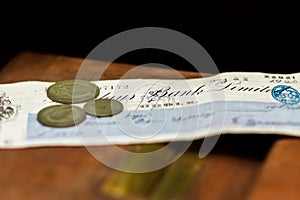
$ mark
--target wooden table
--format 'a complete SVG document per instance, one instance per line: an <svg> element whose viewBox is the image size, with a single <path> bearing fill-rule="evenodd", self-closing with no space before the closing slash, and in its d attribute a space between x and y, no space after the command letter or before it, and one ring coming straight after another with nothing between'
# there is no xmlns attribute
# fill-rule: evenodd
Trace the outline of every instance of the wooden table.
<svg viewBox="0 0 300 200"><path fill-rule="evenodd" d="M203 159L199 159L198 153L202 140L195 140L188 151L175 162L167 167L153 172L138 174L125 173L107 167L92 156L85 147L49 147L18 149L0 149L0 199L119 199L168 199L235 200L246 199L250 200L259 199L300 199L300 140L296 138L273 135L232 135L228 134L221 137L212 152ZM0 69L0 83L5 83L30 80L57 81L75 78L77 71L84 59L56 55L44 54L32 52L25 52L18 55L7 64ZM119 63L114 63L102 74L101 79L118 79L125 74L127 78L173 78L177 75L173 71L154 67L136 67L131 65ZM92 72L100 68L105 63L98 61L90 61L88 69ZM140 149L151 148L151 145L132 145L124 147L128 150L136 152ZM200 77L199 73L193 72L177 71L187 78ZM79 78L93 79L99 77L90 77L91 73L83 74ZM125 73L133 69L132 73Z"/></svg>

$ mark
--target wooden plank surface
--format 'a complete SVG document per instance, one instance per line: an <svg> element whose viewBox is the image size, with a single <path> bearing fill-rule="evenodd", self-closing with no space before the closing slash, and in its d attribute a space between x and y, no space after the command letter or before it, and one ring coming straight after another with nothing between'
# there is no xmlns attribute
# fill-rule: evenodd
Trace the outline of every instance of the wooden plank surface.
<svg viewBox="0 0 300 200"><path fill-rule="evenodd" d="M272 141L269 137L265 140L260 136L246 136L242 137L232 136L222 136L216 147L216 150L203 159L198 159L198 151L202 140L195 141L184 155L170 166L154 172L138 174L125 173L107 167L96 159L83 147L48 147L21 149L0 149L0 156L1 161L0 170L0 199L137 199L243 199L250 190L255 180L255 176L259 170L264 157L264 153L260 153L260 157L253 156L246 153L250 151L246 143L251 142L258 144L258 152L262 149L267 150ZM55 55L26 52L18 55L0 70L0 83L5 83L30 80L57 81L75 78L84 59ZM119 63L112 63L99 78L103 79L136 78L179 78L183 76L189 78L199 77L203 75L195 72L176 71L151 67L140 67ZM98 61L88 61L86 71L76 78L98 80L97 71L103 69L106 63ZM131 145L123 148L136 152L140 149L147 149L150 145Z"/></svg>
<svg viewBox="0 0 300 200"><path fill-rule="evenodd" d="M289 138L287 139L282 139L277 141L274 145L264 164L256 182L255 186L251 192L248 199L253 200L265 199L280 200L284 199L287 200L298 200L300 197L300 189L299 191L300 183L300 140L295 138Z"/></svg>
<svg viewBox="0 0 300 200"><path fill-rule="evenodd" d="M83 63L83 59L51 54L27 53L22 53L18 55L0 70L1 77L0 78L0 83L6 83L19 81L36 80L58 81L62 80L78 78L82 79L95 80L119 79L122 78L184 78L182 77L191 78L201 77L200 73L194 72L178 71L160 68L148 67L143 66L139 67L127 64L119 63L113 63L102 73L100 78L98 75L107 66L107 62L91 60L85 62L84 64L85 68L83 73L77 74L79 69Z"/></svg>

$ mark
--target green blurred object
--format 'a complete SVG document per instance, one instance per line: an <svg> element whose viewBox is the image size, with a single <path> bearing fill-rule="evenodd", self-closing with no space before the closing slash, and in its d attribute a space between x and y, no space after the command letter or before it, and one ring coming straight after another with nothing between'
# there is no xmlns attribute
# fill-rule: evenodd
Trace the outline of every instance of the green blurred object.
<svg viewBox="0 0 300 200"><path fill-rule="evenodd" d="M114 171L106 180L102 186L102 191L107 195L120 198L129 196L134 197L140 197L140 198L148 196L149 192L153 190L153 186L155 186L156 182L160 181L161 178L165 170L163 169L152 172L144 173L130 173L118 171ZM137 145L131 146L127 150L131 152L140 153L145 153L154 151L159 149L164 146L161 144L149 144L147 145ZM132 157L126 161L126 167L137 165L147 165L146 159L143 163L138 159Z"/></svg>
<svg viewBox="0 0 300 200"><path fill-rule="evenodd" d="M193 187L194 183L196 182L202 168L203 159L199 159L197 152L185 152L179 159L169 166L162 169L151 172L138 174L115 171L107 177L101 188L102 192L109 196L122 199L124 198L143 199L163 200L168 199L184 199ZM146 145L141 145L131 146L130 151L137 153L143 153L157 150L165 146L161 144L148 144ZM143 161L136 159L131 159L126 162L127 166L134 165L148 165L147 160Z"/></svg>
<svg viewBox="0 0 300 200"><path fill-rule="evenodd" d="M162 179L157 185L156 189L149 199L157 200L172 199L186 199L189 193L193 188L195 182L196 182L202 168L202 164L204 163L204 159L199 159L197 152L187 152L170 166L168 168Z"/></svg>

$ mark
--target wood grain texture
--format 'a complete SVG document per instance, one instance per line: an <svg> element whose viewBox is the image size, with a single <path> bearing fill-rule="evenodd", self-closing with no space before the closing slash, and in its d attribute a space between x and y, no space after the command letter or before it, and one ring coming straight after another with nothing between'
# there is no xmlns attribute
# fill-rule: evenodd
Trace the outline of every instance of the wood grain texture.
<svg viewBox="0 0 300 200"><path fill-rule="evenodd" d="M85 147L47 147L23 149L0 149L0 199L109 199L198 199L242 199L252 185L253 179L261 164L259 161L229 154L213 153L203 160L198 159L197 152L201 139L185 153L183 157L169 166L156 172L137 175L118 171L107 167L92 156ZM144 66L138 67L131 65L119 63L111 63L107 69L107 63L99 61L86 61L82 59L58 55L26 52L18 55L0 70L0 83L6 83L31 80L56 81L78 78L89 80L131 78L183 78L194 78L208 75L194 72L178 71ZM145 147L144 145L131 145L122 147L127 150L135 151ZM78 70L84 61L86 69L78 75ZM135 186L129 186L130 192L126 185L134 181L140 183ZM116 189L120 190L122 195L115 195ZM100 147L104 153L105 148ZM149 184L142 184L148 181Z"/></svg>
<svg viewBox="0 0 300 200"><path fill-rule="evenodd" d="M245 199L254 182L256 178L256 174L259 170L260 162L257 160L252 160L250 159L223 154L214 154L208 158L205 163L202 171L201 176L198 181L194 187L194 190L190 197L192 199L203 200L201 199L218 200L240 200Z"/></svg>
<svg viewBox="0 0 300 200"><path fill-rule="evenodd" d="M156 67L137 66L119 63L111 63L93 60L87 60L85 61L81 58L76 58L58 55L26 52L19 54L5 66L0 71L1 76L0 79L0 83L6 83L20 81L36 80L47 81L57 81L75 78L89 80L101 80L127 78L185 78L194 78L203 76L207 76L207 74L201 74L197 72L191 72L176 70L165 69Z"/></svg>
<svg viewBox="0 0 300 200"><path fill-rule="evenodd" d="M300 183L300 140L295 138L291 139L282 139L277 141L272 148L272 149L263 165L262 169L255 185L247 200L258 200L263 199L282 200L282 199L289 200L298 200L300 197L300 189L299 191Z"/></svg>
<svg viewBox="0 0 300 200"><path fill-rule="evenodd" d="M11 150L1 150L0 153L1 164L0 169L0 198L3 199L96 199L96 197L108 199L110 198L103 196L98 188L105 177L109 169L98 162L87 152L85 148L68 148L61 147L57 148L43 148L33 149Z"/></svg>

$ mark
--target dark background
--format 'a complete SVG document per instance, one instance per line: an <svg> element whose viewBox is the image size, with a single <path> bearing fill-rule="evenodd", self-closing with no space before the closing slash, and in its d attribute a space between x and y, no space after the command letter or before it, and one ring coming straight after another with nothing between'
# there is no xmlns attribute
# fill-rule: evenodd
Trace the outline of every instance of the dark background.
<svg viewBox="0 0 300 200"><path fill-rule="evenodd" d="M224 1L200 1L192 3L188 1L109 1L101 1L96 2L75 0L71 1L9 1L0 3L0 23L1 29L0 36L0 66L2 66L17 53L23 51L33 51L66 55L84 58L95 47L102 41L115 34L133 28L148 26L155 26L173 29L190 36L204 47L216 63L220 71L257 71L275 73L288 73L297 72L300 65L299 53L300 35L298 30L300 13L297 4L287 1L276 2L268 1L232 0ZM157 50L141 50L121 56L117 61L136 64L151 62L162 63L177 69L196 70L181 58L170 53Z"/></svg>

